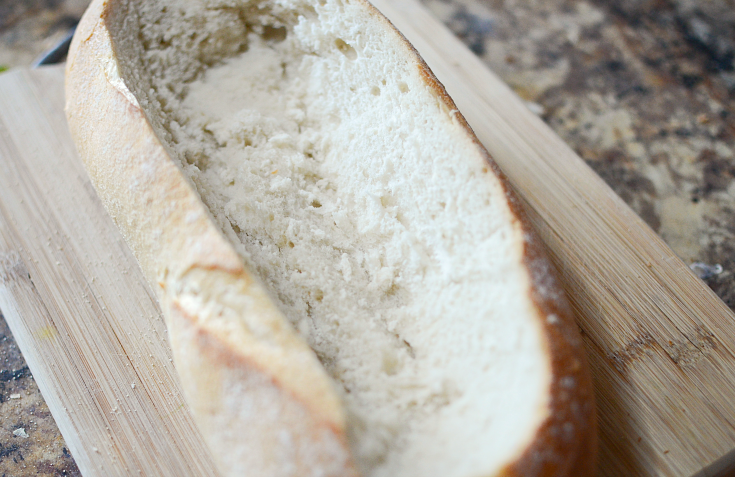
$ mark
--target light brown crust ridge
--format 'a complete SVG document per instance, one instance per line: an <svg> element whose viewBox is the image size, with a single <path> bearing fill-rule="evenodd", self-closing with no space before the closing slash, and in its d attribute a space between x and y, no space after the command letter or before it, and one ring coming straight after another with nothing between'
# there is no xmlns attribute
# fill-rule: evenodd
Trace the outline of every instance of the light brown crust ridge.
<svg viewBox="0 0 735 477"><path fill-rule="evenodd" d="M267 299L259 283L246 273L242 261L216 227L201 201L156 136L150 123L135 99L117 74L117 65L107 24L110 2L95 0L83 18L71 46L66 73L67 118L72 136L99 196L136 256L149 282L157 293L171 335L178 333L188 324L207 340L187 340L184 346L174 346L177 368L181 377L190 374L182 371L193 364L184 362L186 357L196 355L207 361L222 362L204 351L216 349L241 365L239 379L243 382L257 382L262 385L247 389L249 398L257 400L267 396L274 409L287 410L300 421L291 423L289 428L310 436L304 442L314 442L313 431L330 444L322 453L330 456L332 469L323 475L355 475L346 441L344 412L331 382L314 354L288 325L274 331L277 346L269 345L270 353L261 353L257 346L242 345L247 332L225 334L197 315L194 324L168 306L193 284L192 276L203 270L220 286L237 288L250 295L259 310L270 316L281 315ZM211 416L203 412L195 417L200 428L205 430L207 441L223 433L215 427L218 421L206 422ZM241 443L234 439L220 447L218 465L222 466L222 455L228 458ZM278 430L273 426L261 429L259 441L276 440ZM187 394L187 402L194 408L207 405L194 396ZM325 466L321 464L299 475L310 475ZM259 470L256 475L282 475L269 467L273 474ZM115 128L96 128L100 124L114 124ZM228 420L236 422L242 415L231 415ZM281 455L272 462L282 462L286 457ZM318 455L319 445L311 448ZM278 375L279 381L268 380Z"/></svg>
<svg viewBox="0 0 735 477"><path fill-rule="evenodd" d="M297 396L291 394L279 378L252 361L232 352L228 347L223 347L221 338L211 331L198 325L198 319L190 315L174 300L168 307L171 318L169 331L184 390L193 407L194 415L222 471L227 475L280 475L277 468L284 465L305 470L298 475L333 477L357 477L344 431L333 422L321 419L320 413L313 410ZM228 428L226 418L255 408L259 419L246 427ZM252 462L244 463L233 458L232 442L246 448L254 457ZM225 408L233 411L223 413ZM291 437L284 440L283 435Z"/></svg>

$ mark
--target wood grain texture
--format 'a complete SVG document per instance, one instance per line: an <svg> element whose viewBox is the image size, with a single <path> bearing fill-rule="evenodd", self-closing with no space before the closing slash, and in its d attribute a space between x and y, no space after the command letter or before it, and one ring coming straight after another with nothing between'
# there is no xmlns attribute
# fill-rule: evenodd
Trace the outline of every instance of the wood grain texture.
<svg viewBox="0 0 735 477"><path fill-rule="evenodd" d="M376 0L372 1L408 37L447 88L477 134L514 184L561 274L583 331L594 375L601 430L601 476L656 475L669 476L714 475L731 467L735 453L735 316L601 180L493 74L415 0ZM98 202L71 145L62 113L61 72L57 69L4 74L0 80L0 305L84 475L123 475L147 465L145 472L160 475L211 473L211 467L186 410L169 360L170 353L156 305L134 261Z"/></svg>
<svg viewBox="0 0 735 477"><path fill-rule="evenodd" d="M86 476L145 475L156 476L217 475L185 405L171 361L171 353L157 304L126 244L100 204L73 147L63 114L63 68L13 72L0 77L0 306L81 472Z"/></svg>
<svg viewBox="0 0 735 477"><path fill-rule="evenodd" d="M653 231L623 203L603 181L462 44L415 0L372 0L376 5L414 45L446 88L478 136L512 182L525 203L532 223L545 241L572 302L585 339L595 381L601 436L600 474L608 476L639 475L688 476L700 472L707 474L729 468L735 447L735 314L681 262Z"/></svg>

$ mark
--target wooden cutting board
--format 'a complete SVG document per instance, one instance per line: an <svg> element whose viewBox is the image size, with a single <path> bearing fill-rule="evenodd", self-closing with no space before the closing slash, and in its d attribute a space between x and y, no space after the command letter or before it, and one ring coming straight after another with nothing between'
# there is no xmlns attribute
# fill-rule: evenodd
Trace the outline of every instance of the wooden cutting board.
<svg viewBox="0 0 735 477"><path fill-rule="evenodd" d="M154 476L216 475L213 464L185 405L171 359L166 332L157 303L130 251L96 196L69 136L63 109L63 68L53 67L31 71L23 70L0 75L0 307L74 458L84 476Z"/></svg>
<svg viewBox="0 0 735 477"><path fill-rule="evenodd" d="M669 476L720 475L735 464L735 316L672 252L544 123L527 110L519 99L415 0L374 0L374 4L409 38L444 84L480 138L516 187L537 230L546 242L574 306L593 370L600 426L600 474L608 476L661 475ZM159 309L126 245L101 206L74 151L63 114L63 71L58 66L34 71L22 70L0 75L0 306L83 475L215 475L211 461L182 398Z"/></svg>

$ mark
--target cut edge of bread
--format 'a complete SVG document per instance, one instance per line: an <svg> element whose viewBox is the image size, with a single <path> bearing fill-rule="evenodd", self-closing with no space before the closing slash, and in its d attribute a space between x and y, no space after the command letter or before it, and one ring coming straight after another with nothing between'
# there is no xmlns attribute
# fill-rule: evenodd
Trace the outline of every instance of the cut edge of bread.
<svg viewBox="0 0 735 477"><path fill-rule="evenodd" d="M106 19L109 2L95 0L78 28L67 63L67 114L72 135L99 195L137 257L146 276L156 290L167 324L177 367L193 415L222 470L227 474L284 475L284 467L298 470L299 475L358 475L349 449L344 411L337 391L313 353L272 304L262 285L248 273L237 253L214 224L203 203L154 132L153 127L120 74ZM533 232L507 180L459 113L455 116L498 178L512 214L528 278L528 292L549 359L550 381L547 406L536 432L527 443L510 456L499 475L593 475L595 466L596 430L591 382L581 341L568 305L539 239ZM407 40L396 31L400 45L413 55L421 76L451 112L457 109L446 91ZM242 439L243 423L254 423L241 400L226 399L244 394L247 383L257 409L271 408L283 411L281 416L261 414L262 419L251 437ZM255 317L249 329L219 320L223 312ZM368 3L360 0L376 19L394 32L393 25ZM280 427L297 436L297 442L277 442ZM94 126L114 118L115 130L99 131ZM259 442L259 451L243 448Z"/></svg>

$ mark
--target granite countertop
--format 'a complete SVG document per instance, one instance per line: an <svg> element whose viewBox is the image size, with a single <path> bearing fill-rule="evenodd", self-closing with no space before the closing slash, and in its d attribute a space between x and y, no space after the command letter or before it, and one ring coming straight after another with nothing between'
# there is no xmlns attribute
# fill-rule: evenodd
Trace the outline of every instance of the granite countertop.
<svg viewBox="0 0 735 477"><path fill-rule="evenodd" d="M735 310L735 0L586 0L423 0L430 10L447 25L540 116L689 264L694 264L710 287ZM0 317L0 476L79 475L77 469L4 320ZM85 8L87 0L0 0L0 69L29 65L37 56L63 38Z"/></svg>

